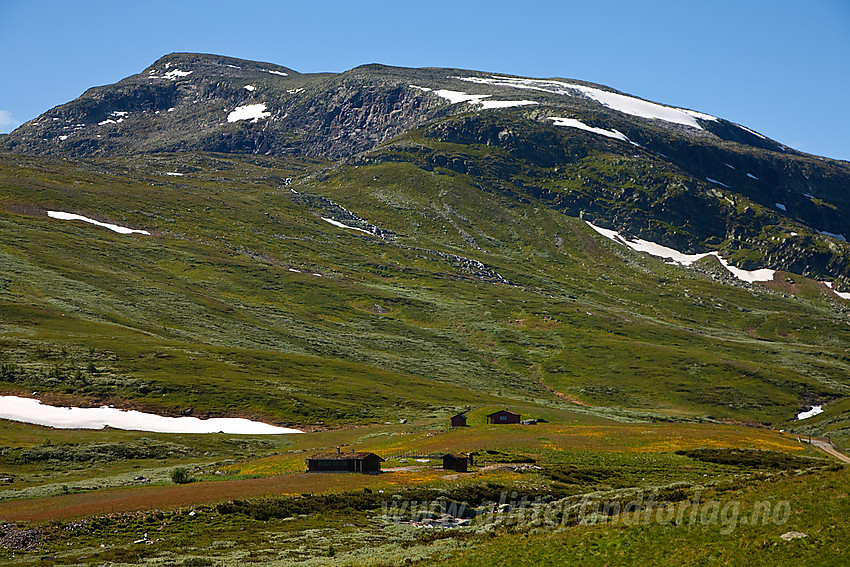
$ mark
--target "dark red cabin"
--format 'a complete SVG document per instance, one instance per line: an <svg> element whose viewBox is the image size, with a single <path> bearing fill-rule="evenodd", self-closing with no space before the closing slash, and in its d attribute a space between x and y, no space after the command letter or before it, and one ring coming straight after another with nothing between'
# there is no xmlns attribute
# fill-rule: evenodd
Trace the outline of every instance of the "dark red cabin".
<svg viewBox="0 0 850 567"><path fill-rule="evenodd" d="M518 424L521 420L521 415L507 410L500 410L486 416L489 424Z"/></svg>
<svg viewBox="0 0 850 567"><path fill-rule="evenodd" d="M451 427L462 427L467 426L467 417L461 413L451 417Z"/></svg>
<svg viewBox="0 0 850 567"><path fill-rule="evenodd" d="M365 452L337 452L335 453L317 453L306 459L308 472L346 472L369 473L380 473L380 463L385 460L373 453Z"/></svg>
<svg viewBox="0 0 850 567"><path fill-rule="evenodd" d="M458 472L467 472L467 468L469 461L469 457L466 455L458 453L448 453L442 456L443 464L443 469Z"/></svg>

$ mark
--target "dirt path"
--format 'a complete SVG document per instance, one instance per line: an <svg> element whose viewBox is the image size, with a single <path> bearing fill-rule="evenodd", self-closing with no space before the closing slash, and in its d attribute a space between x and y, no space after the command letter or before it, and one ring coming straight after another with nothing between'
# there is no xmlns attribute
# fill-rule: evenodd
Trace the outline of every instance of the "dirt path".
<svg viewBox="0 0 850 567"><path fill-rule="evenodd" d="M816 447L835 457L843 462L850 464L850 457L841 453L835 449L832 445L824 441L813 439L811 441L812 446Z"/></svg>

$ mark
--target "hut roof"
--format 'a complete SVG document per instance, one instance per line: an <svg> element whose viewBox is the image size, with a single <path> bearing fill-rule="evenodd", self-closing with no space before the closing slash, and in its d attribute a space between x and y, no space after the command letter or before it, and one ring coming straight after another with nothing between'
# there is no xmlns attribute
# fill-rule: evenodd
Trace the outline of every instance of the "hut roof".
<svg viewBox="0 0 850 567"><path fill-rule="evenodd" d="M520 414L513 412L510 411L506 409L504 410L500 410L487 415L486 417L489 417L500 414L508 414L512 415L519 416Z"/></svg>
<svg viewBox="0 0 850 567"><path fill-rule="evenodd" d="M369 456L373 456L377 458L382 462L385 460L371 452L343 452L339 453L335 452L324 452L322 453L316 453L307 458L309 459L320 460L360 460L368 458Z"/></svg>

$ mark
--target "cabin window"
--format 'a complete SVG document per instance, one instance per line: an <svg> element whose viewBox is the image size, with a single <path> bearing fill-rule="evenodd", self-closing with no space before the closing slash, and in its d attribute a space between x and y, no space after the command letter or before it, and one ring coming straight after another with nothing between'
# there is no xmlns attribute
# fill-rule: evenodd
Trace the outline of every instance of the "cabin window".
<svg viewBox="0 0 850 567"><path fill-rule="evenodd" d="M507 417L507 416L502 415L501 417L500 415L500 420L502 421L506 421Z"/></svg>

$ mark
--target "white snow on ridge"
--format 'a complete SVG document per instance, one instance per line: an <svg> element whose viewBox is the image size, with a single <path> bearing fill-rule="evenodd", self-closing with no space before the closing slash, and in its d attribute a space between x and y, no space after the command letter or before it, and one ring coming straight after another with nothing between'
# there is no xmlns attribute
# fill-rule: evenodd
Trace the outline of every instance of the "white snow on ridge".
<svg viewBox="0 0 850 567"><path fill-rule="evenodd" d="M797 414L797 420L801 420L809 418L824 412L823 411L823 407L819 405L820 406L813 406L810 410L803 412Z"/></svg>
<svg viewBox="0 0 850 567"><path fill-rule="evenodd" d="M499 76L486 77L451 77L457 79L475 83L509 87L547 92L555 94L571 96L583 95L611 109L635 116L651 119L656 119L702 129L697 119L711 121L716 121L717 117L689 110L666 106L625 95L591 87L561 81L537 79L527 79Z"/></svg>
<svg viewBox="0 0 850 567"><path fill-rule="evenodd" d="M759 178L750 173L745 174L750 178L754 180L759 180Z"/></svg>
<svg viewBox="0 0 850 567"><path fill-rule="evenodd" d="M784 212L788 211L787 210L786 206L784 204L780 203L775 203L776 208Z"/></svg>
<svg viewBox="0 0 850 567"><path fill-rule="evenodd" d="M271 114L270 112L266 112L266 104L262 103L254 104L239 106L229 113L227 117L227 121L232 123L241 120L251 120L252 122L256 122L260 119L268 118Z"/></svg>
<svg viewBox="0 0 850 567"><path fill-rule="evenodd" d="M762 139L768 140L766 139L769 139L765 136L757 132L746 127L739 125L735 125L738 127Z"/></svg>
<svg viewBox="0 0 850 567"><path fill-rule="evenodd" d="M252 85L247 85L243 87L245 89L252 92L255 91L256 87Z"/></svg>
<svg viewBox="0 0 850 567"><path fill-rule="evenodd" d="M597 226L588 221L585 221L591 228L603 236L639 252L643 252L670 261L666 263L673 263L684 266L688 266L705 257L711 255L717 257L721 264L733 275L743 281L750 283L762 281L770 281L774 279L775 271L771 269L745 270L732 266L716 251L689 255L653 242L640 239L627 240L614 230L605 229Z"/></svg>
<svg viewBox="0 0 850 567"><path fill-rule="evenodd" d="M824 235L829 236L835 238L840 241L844 242L848 242L847 241L846 237L842 234L838 234L825 231L818 231L818 233Z"/></svg>
<svg viewBox="0 0 850 567"><path fill-rule="evenodd" d="M375 236L367 230L357 227L346 225L340 222L333 219L324 217L319 217L323 220L335 226L351 230L359 231L368 234Z"/></svg>
<svg viewBox="0 0 850 567"><path fill-rule="evenodd" d="M131 234L136 233L146 235L150 235L150 233L145 230L131 229L117 225L102 222L79 215L65 212L55 211L48 211L48 217L63 220L79 220L106 228L115 232L122 234Z"/></svg>
<svg viewBox="0 0 850 567"><path fill-rule="evenodd" d="M474 95L459 91L445 90L447 89L434 90L429 88L413 85L408 85L412 88L427 92L433 92L439 96L448 100L452 104L463 102L480 105L482 110L505 108L539 104L535 101L523 100L482 100L492 95Z"/></svg>
<svg viewBox="0 0 850 567"><path fill-rule="evenodd" d="M729 264L725 259L720 256L718 252L715 251L710 253L710 254L715 256L726 269L736 277L741 280L750 283L765 281L773 281L775 274L775 270L765 268L751 271L738 268Z"/></svg>
<svg viewBox="0 0 850 567"><path fill-rule="evenodd" d="M549 117L548 119L553 121L555 126L561 126L575 128L587 131L615 139L632 143L624 134L616 130L607 130L600 128L591 127L575 119L560 117Z"/></svg>
<svg viewBox="0 0 850 567"><path fill-rule="evenodd" d="M127 411L105 406L96 408L60 407L41 404L40 400L11 396L0 396L0 418L15 421L63 429L102 429L107 426L118 429L168 433L212 433L245 434L279 434L302 433L301 430L285 428L239 418L224 418L202 419L191 417L167 417L135 411Z"/></svg>
<svg viewBox="0 0 850 567"><path fill-rule="evenodd" d="M432 91L439 96L448 100L452 104L456 104L462 102L478 103L485 98L491 97L488 95L478 95L470 94L458 91L454 91L445 89L441 89Z"/></svg>
<svg viewBox="0 0 850 567"><path fill-rule="evenodd" d="M538 102L526 100L508 100L504 101L500 100L485 100L478 103L484 110L505 108L539 104Z"/></svg>
<svg viewBox="0 0 850 567"><path fill-rule="evenodd" d="M636 239L631 241L627 240L616 231L602 228L595 225L588 221L585 221L591 228L600 234L614 241L624 245L636 251L645 252L651 255L670 260L674 263L685 266L689 266L700 259L712 253L705 253L689 255L653 242L640 239Z"/></svg>
<svg viewBox="0 0 850 567"><path fill-rule="evenodd" d="M265 69L260 69L260 71L281 76L288 76L288 73L273 70Z"/></svg>
<svg viewBox="0 0 850 567"><path fill-rule="evenodd" d="M183 173L175 172L166 172L165 175L170 176L174 176L178 177L180 176L184 176L184 174Z"/></svg>

